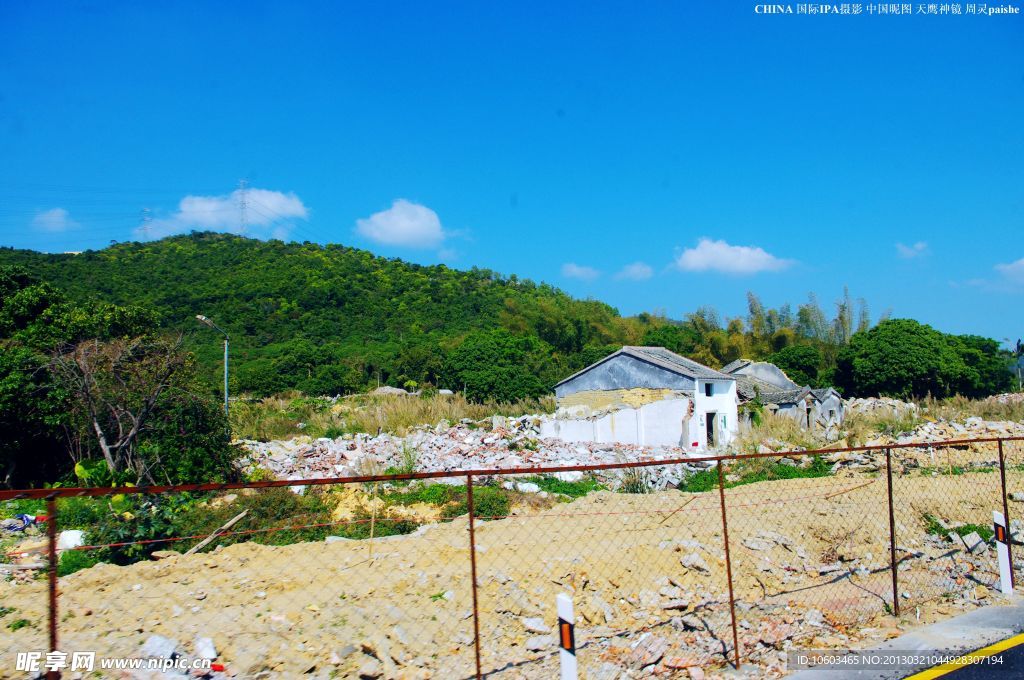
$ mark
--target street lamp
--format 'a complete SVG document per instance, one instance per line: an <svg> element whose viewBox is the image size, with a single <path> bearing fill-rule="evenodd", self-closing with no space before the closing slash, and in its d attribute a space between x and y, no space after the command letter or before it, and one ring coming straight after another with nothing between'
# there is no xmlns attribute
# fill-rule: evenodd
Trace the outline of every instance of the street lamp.
<svg viewBox="0 0 1024 680"><path fill-rule="evenodd" d="M216 330L224 335L224 407L225 415L228 416L229 412L229 404L228 399L229 395L228 380L229 350L229 336L224 330L220 328L205 315L196 315L196 319L203 324L208 326Z"/></svg>

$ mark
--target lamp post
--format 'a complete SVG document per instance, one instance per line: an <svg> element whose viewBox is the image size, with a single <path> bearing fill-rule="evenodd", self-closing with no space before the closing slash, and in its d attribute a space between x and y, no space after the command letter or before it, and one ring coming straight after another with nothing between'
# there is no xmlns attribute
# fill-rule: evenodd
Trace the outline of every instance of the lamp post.
<svg viewBox="0 0 1024 680"><path fill-rule="evenodd" d="M229 355L229 336L224 330L220 328L205 315L196 315L196 319L203 324L212 328L223 334L224 338L224 406L225 416L229 415L229 399L228 377Z"/></svg>

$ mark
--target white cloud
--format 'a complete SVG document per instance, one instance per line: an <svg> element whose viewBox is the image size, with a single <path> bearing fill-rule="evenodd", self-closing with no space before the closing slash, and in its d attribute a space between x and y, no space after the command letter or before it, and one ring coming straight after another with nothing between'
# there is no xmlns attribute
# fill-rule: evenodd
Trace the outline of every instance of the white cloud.
<svg viewBox="0 0 1024 680"><path fill-rule="evenodd" d="M996 271L1009 283L1020 285L1024 285L1024 257L1014 262L1006 264L999 264L995 265Z"/></svg>
<svg viewBox="0 0 1024 680"><path fill-rule="evenodd" d="M157 238L193 230L208 230L282 239L286 238L292 227L292 220L308 218L308 210L299 197L292 192L286 193L264 189L251 188L243 190L238 189L228 194L216 196L185 196L179 203L177 211L166 217L158 217L136 228L135 233L138 238ZM245 218L243 223L243 200Z"/></svg>
<svg viewBox="0 0 1024 680"><path fill-rule="evenodd" d="M449 234L443 230L439 217L434 211L423 205L411 202L405 199L396 199L390 208L376 213L367 218L356 220L356 231L363 236L378 243L415 248L431 248L440 245Z"/></svg>
<svg viewBox="0 0 1024 680"><path fill-rule="evenodd" d="M36 214L32 221L32 227L37 230L51 232L62 232L77 228L80 224L71 218L69 212L63 208L54 208Z"/></svg>
<svg viewBox="0 0 1024 680"><path fill-rule="evenodd" d="M592 267L575 264L570 262L562 265L561 272L564 277L588 281L592 281L596 279L600 276L600 272Z"/></svg>
<svg viewBox="0 0 1024 680"><path fill-rule="evenodd" d="M928 253L928 244L923 241L919 241L910 246L905 245L897 242L896 247L899 257L906 259L911 259L925 255Z"/></svg>
<svg viewBox="0 0 1024 680"><path fill-rule="evenodd" d="M637 281L644 280L651 278L653 274L653 268L643 262L638 261L627 265L615 275L615 278L620 280L624 279Z"/></svg>
<svg viewBox="0 0 1024 680"><path fill-rule="evenodd" d="M698 272L713 271L737 275L781 271L794 264L793 260L779 258L756 246L739 246L731 245L723 240L714 240L707 238L701 238L696 247L687 249L676 257L675 266L681 270Z"/></svg>

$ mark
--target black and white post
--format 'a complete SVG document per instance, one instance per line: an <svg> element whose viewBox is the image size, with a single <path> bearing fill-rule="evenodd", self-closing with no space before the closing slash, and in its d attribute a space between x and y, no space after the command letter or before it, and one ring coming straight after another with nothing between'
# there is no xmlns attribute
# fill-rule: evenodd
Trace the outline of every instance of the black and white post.
<svg viewBox="0 0 1024 680"><path fill-rule="evenodd" d="M561 680L577 680L578 675L574 631L574 613L572 601L568 594L560 593L556 597L558 620L558 632L560 652Z"/></svg>

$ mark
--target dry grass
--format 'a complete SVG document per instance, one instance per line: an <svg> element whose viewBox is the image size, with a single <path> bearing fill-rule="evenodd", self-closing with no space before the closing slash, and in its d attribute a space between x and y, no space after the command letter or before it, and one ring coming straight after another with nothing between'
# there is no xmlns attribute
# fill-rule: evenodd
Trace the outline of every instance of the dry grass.
<svg viewBox="0 0 1024 680"><path fill-rule="evenodd" d="M922 413L932 419L943 419L953 421L959 421L972 416L980 417L986 420L1024 422L1024 401L1018 401L1014 403L1001 403L993 398L978 400L973 400L962 397L954 397L942 400L927 398L919 403Z"/></svg>
<svg viewBox="0 0 1024 680"><path fill-rule="evenodd" d="M403 435L416 426L437 423L442 420L454 423L466 418L476 421L495 415L514 417L522 415L553 412L555 405L553 397L523 400L511 403L490 402L474 403L467 400L460 394L423 396L381 395L356 395L334 402L324 398L306 397L296 391L262 399L241 399L232 406L231 419L234 437L259 440L285 439L300 435L336 437L346 433L376 433L380 431Z"/></svg>
<svg viewBox="0 0 1024 680"><path fill-rule="evenodd" d="M770 445L775 442L785 443L787 447L821 448L826 445L823 435L819 437L801 427L795 419L783 415L773 414L766 411L761 415L761 422L741 429L739 436L729 445L730 449L742 452L756 452L760 444Z"/></svg>

